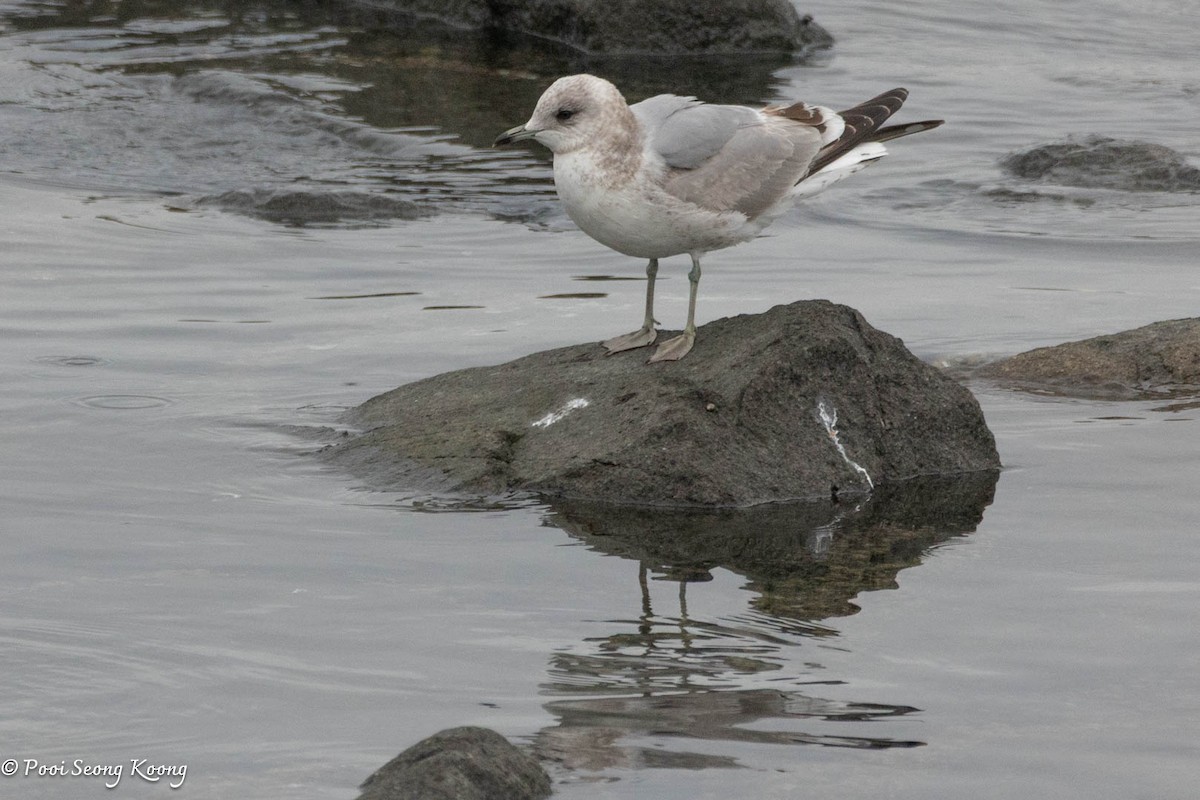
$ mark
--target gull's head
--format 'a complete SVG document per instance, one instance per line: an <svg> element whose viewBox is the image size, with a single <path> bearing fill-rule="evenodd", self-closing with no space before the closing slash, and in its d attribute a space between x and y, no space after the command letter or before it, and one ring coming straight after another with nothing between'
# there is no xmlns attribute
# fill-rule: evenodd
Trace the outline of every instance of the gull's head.
<svg viewBox="0 0 1200 800"><path fill-rule="evenodd" d="M632 121L625 99L614 85L606 80L587 74L580 74L557 79L541 96L529 121L507 131L495 140L494 145L505 145L519 140L533 139L557 154L567 153L585 146L603 137L606 130L615 125L623 124L627 118Z"/></svg>

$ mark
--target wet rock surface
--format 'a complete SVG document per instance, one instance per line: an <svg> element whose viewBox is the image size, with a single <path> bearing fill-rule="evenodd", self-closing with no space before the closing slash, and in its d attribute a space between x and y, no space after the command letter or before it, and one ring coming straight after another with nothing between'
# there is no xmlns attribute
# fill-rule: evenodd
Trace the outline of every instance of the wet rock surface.
<svg viewBox="0 0 1200 800"><path fill-rule="evenodd" d="M1062 394L1109 399L1143 399L1170 396L1200 394L1200 317L1159 322L1132 330L1033 350L987 365L978 371L980 376L1026 388L1047 390Z"/></svg>
<svg viewBox="0 0 1200 800"><path fill-rule="evenodd" d="M1040 145L1005 158L1001 163L1006 170L1017 177L1068 186L1111 189L1127 191L1200 191L1200 169L1189 164L1182 155L1167 147L1147 142L1093 136L1085 139Z"/></svg>
<svg viewBox="0 0 1200 800"><path fill-rule="evenodd" d="M765 313L722 319L701 327L693 353L678 363L645 364L645 350L607 356L597 343L540 352L506 364L447 373L401 387L370 400L348 414L347 421L367 431L326 451L327 457L378 486L492 494L524 491L621 503L675 506L737 506L865 492L871 487L924 475L952 475L998 468L996 447L975 398L957 382L913 356L898 339L872 328L856 310L824 301L806 301L776 307Z"/></svg>
<svg viewBox="0 0 1200 800"><path fill-rule="evenodd" d="M459 727L442 731L418 742L371 775L361 786L360 800L533 800L549 796L551 789L549 777L534 758L516 747L495 731L477 727Z"/></svg>
<svg viewBox="0 0 1200 800"><path fill-rule="evenodd" d="M603 54L763 53L768 52L797 54L832 45L832 37L808 16L801 17L787 0L449 0L346 0L351 5L436 19L453 25L530 35L559 42L588 53Z"/></svg>

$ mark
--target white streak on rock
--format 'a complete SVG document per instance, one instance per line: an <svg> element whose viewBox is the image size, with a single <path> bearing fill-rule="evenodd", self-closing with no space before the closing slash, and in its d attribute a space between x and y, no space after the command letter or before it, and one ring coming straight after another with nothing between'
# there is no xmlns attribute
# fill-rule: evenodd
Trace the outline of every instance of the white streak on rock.
<svg viewBox="0 0 1200 800"><path fill-rule="evenodd" d="M550 412L545 416L531 423L531 427L537 427L546 428L556 423L573 411L586 407L590 405L590 401L583 398L578 398L567 401L559 410Z"/></svg>
<svg viewBox="0 0 1200 800"><path fill-rule="evenodd" d="M869 488L874 489L873 481L867 470L850 458L840 440L838 431L836 427L837 421L837 410L831 406L827 406L824 400L819 400L817 410L818 418L825 428L831 440L844 461L848 464L858 473L863 476Z"/></svg>

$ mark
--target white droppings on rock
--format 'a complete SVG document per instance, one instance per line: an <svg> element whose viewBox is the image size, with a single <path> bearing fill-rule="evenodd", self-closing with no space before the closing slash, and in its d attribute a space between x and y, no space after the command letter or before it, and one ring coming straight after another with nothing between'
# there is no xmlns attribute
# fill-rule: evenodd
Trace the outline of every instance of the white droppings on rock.
<svg viewBox="0 0 1200 800"><path fill-rule="evenodd" d="M868 488L873 489L874 485L873 481L867 470L849 457L843 445L840 441L839 433L837 429L837 409L827 404L824 400L818 400L817 417L825 428L828 435L843 460L865 479Z"/></svg>
<svg viewBox="0 0 1200 800"><path fill-rule="evenodd" d="M547 414L543 417L531 423L532 427L546 428L560 421L573 411L584 408L590 405L590 401L584 398L576 398L566 402L563 406L558 409Z"/></svg>

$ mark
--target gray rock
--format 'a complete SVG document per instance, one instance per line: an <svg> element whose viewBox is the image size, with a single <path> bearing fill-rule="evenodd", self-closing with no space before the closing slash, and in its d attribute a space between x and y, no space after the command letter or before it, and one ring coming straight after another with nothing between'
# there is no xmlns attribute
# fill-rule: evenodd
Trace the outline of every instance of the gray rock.
<svg viewBox="0 0 1200 800"><path fill-rule="evenodd" d="M548 796L551 791L550 779L536 759L517 748L496 732L480 727L458 727L439 732L410 747L371 775L361 786L360 800L533 800Z"/></svg>
<svg viewBox="0 0 1200 800"><path fill-rule="evenodd" d="M788 0L347 0L353 4L432 18L456 25L526 34L559 42L593 54L644 53L669 54L692 53L800 53L832 45L832 37L808 16L801 17Z"/></svg>
<svg viewBox="0 0 1200 800"><path fill-rule="evenodd" d="M1110 399L1136 399L1200 393L1200 318L1157 322L1137 329L1029 351L982 367L977 375L1028 388L1046 389L1062 394Z"/></svg>
<svg viewBox="0 0 1200 800"><path fill-rule="evenodd" d="M1165 146L1139 141L1127 141L1098 136L1093 136L1085 139L1041 145L1007 157L1001 163L1006 170L1017 177L1086 188L1104 188L1128 191L1200 191L1200 169L1190 165L1180 154Z"/></svg>
<svg viewBox="0 0 1200 800"><path fill-rule="evenodd" d="M410 384L369 400L347 416L367 433L327 450L329 457L377 485L497 494L516 490L625 503L677 506L742 506L866 491L870 483L891 483L922 475L950 475L998 468L998 454L977 402L963 386L913 356L898 339L872 328L856 310L824 301L806 301L709 323L700 329L695 350L683 361L649 365L642 350L607 356L597 343L541 352L506 364L448 373Z"/></svg>

